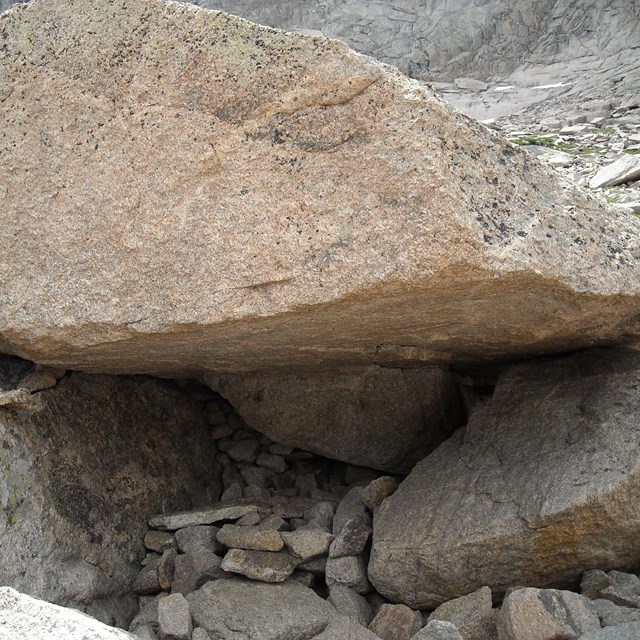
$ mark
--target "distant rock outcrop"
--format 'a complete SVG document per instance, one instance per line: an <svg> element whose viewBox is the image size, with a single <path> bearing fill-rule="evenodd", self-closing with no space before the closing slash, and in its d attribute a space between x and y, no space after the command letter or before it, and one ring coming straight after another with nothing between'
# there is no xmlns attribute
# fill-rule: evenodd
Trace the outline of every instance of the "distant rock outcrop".
<svg viewBox="0 0 640 640"><path fill-rule="evenodd" d="M207 371L326 371L345 365L395 366L502 358L571 350L599 343L625 342L640 333L640 221L611 212L584 192L561 182L553 173L491 131L452 110L427 89L336 41L275 31L224 14L161 1L41 0L2 15L0 118L7 124L0 154L0 300L0 349L38 362L97 372L190 375Z"/></svg>

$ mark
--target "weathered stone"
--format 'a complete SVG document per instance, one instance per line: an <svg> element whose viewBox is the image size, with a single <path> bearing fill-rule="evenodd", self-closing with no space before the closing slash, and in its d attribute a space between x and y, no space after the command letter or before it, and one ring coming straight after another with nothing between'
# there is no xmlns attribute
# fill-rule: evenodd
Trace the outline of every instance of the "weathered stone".
<svg viewBox="0 0 640 640"><path fill-rule="evenodd" d="M323 531L299 529L292 532L283 532L280 534L289 552L303 561L306 561L319 556L326 555L333 540L334 536Z"/></svg>
<svg viewBox="0 0 640 640"><path fill-rule="evenodd" d="M630 216L608 211L588 194L565 184L487 128L457 114L429 90L396 71L354 53L337 41L271 30L229 16L161 2L82 0L83 4L43 0L2 16L2 118L8 132L0 155L1 195L1 350L72 369L173 374L289 368L327 368L336 364L407 363L514 356L573 349L637 335L638 260L634 256L639 223Z"/></svg>
<svg viewBox="0 0 640 640"><path fill-rule="evenodd" d="M398 486L398 481L394 478L390 476L381 476L368 484L362 491L360 498L364 505L372 511L380 505L384 499L388 497L394 493Z"/></svg>
<svg viewBox="0 0 640 640"><path fill-rule="evenodd" d="M640 622L631 622L626 624L618 625L599 630L593 631L586 633L580 637L580 640L638 640L640 637Z"/></svg>
<svg viewBox="0 0 640 640"><path fill-rule="evenodd" d="M561 359L513 367L500 378L492 399L475 407L466 430L458 433L414 469L398 490L376 510L369 576L377 590L390 599L421 608L432 607L488 584L498 593L516 585L544 586L576 580L587 567L598 566L604 569L636 565L640 559L640 515L634 507L640 497L640 469L634 452L640 447L640 432L634 426L640 419L640 401L637 390L640 379L640 352L596 349Z"/></svg>
<svg viewBox="0 0 640 640"><path fill-rule="evenodd" d="M379 636L369 630L353 619L345 616L340 616L331 619L323 632L313 638L313 640L379 640Z"/></svg>
<svg viewBox="0 0 640 640"><path fill-rule="evenodd" d="M257 511L257 506L253 503L239 502L235 504L228 502L221 503L214 506L186 512L158 515L149 520L149 526L159 529L170 530L174 530L201 525L205 525L232 520L236 520L245 515Z"/></svg>
<svg viewBox="0 0 640 640"><path fill-rule="evenodd" d="M410 640L465 640L462 635L458 632L456 626L449 622L437 620L432 620Z"/></svg>
<svg viewBox="0 0 640 640"><path fill-rule="evenodd" d="M243 487L239 482L234 481L229 484L222 494L220 498L221 502L226 502L237 501L243 497Z"/></svg>
<svg viewBox="0 0 640 640"><path fill-rule="evenodd" d="M573 592L548 589L523 588L513 591L506 596L498 616L498 636L500 640L549 640L560 637L569 640L574 640L581 637L588 632L600 628L600 623L593 606L587 598Z"/></svg>
<svg viewBox="0 0 640 640"><path fill-rule="evenodd" d="M238 526L247 527L253 527L259 524L263 520L260 514L256 512L250 513L237 520L235 524Z"/></svg>
<svg viewBox="0 0 640 640"><path fill-rule="evenodd" d="M371 520L369 515L361 500L362 487L354 487L345 494L337 506L333 520L332 531L334 535L339 535L345 525L348 521L361 516L365 521L370 522Z"/></svg>
<svg viewBox="0 0 640 640"><path fill-rule="evenodd" d="M605 627L623 624L630 622L640 621L640 609L616 605L608 599L596 599L592 601L595 607L602 626Z"/></svg>
<svg viewBox="0 0 640 640"><path fill-rule="evenodd" d="M457 392L452 376L437 368L405 370L371 367L351 373L324 373L302 376L266 377L262 374L233 376L207 375L209 383L232 402L248 424L278 440L333 458L393 471L407 471L420 459L439 444L461 421Z"/></svg>
<svg viewBox="0 0 640 640"><path fill-rule="evenodd" d="M340 533L331 544L329 555L335 558L350 555L358 555L363 551L368 541L372 531L370 524L370 519L360 515L350 519L344 525Z"/></svg>
<svg viewBox="0 0 640 640"><path fill-rule="evenodd" d="M370 585L367 576L366 567L362 556L347 556L338 558L328 558L326 562L326 579L327 585L330 589L336 585L351 587L357 592L361 594L367 593L370 589Z"/></svg>
<svg viewBox="0 0 640 640"><path fill-rule="evenodd" d="M302 584L306 587L310 587L315 583L316 577L312 573L304 571L295 570L291 575L291 579L295 580Z"/></svg>
<svg viewBox="0 0 640 640"><path fill-rule="evenodd" d="M387 604L383 604L374 618L369 625L369 629L384 640L410 640L423 626L424 622L420 612L415 611L404 605Z"/></svg>
<svg viewBox="0 0 640 640"><path fill-rule="evenodd" d="M149 627L157 630L158 620L158 605L160 600L169 594L162 593L155 596L140 596L139 601L140 608L138 612L129 625L128 631L135 632L142 627Z"/></svg>
<svg viewBox="0 0 640 640"><path fill-rule="evenodd" d="M198 552L204 550L216 553L222 550L222 546L217 539L217 535L219 531L218 527L203 525L197 525L178 529L175 533L175 539L180 551L185 554Z"/></svg>
<svg viewBox="0 0 640 640"><path fill-rule="evenodd" d="M260 450L260 443L256 440L250 439L233 442L223 449L221 445L218 445L220 449L226 452L228 456L237 462L251 464L256 461L258 451Z"/></svg>
<svg viewBox="0 0 640 640"><path fill-rule="evenodd" d="M589 185L590 189L617 185L640 178L640 159L632 155L622 154L618 160L598 171L594 177L590 180Z"/></svg>
<svg viewBox="0 0 640 640"><path fill-rule="evenodd" d="M191 640L211 640L210 636L209 635L206 630L200 627L197 628L193 630L193 631Z"/></svg>
<svg viewBox="0 0 640 640"><path fill-rule="evenodd" d="M62 607L27 596L7 587L0 587L0 637L7 640L87 640L136 640L135 636L127 632L110 627L78 611Z"/></svg>
<svg viewBox="0 0 640 640"><path fill-rule="evenodd" d="M371 607L366 599L351 588L341 585L334 585L330 590L328 600L336 609L339 613L352 618L362 625L366 626L371 622L373 615Z"/></svg>
<svg viewBox="0 0 640 640"><path fill-rule="evenodd" d="M199 588L208 581L226 578L228 574L221 568L222 559L209 550L197 550L187 553L178 555L175 560L175 570L171 588L172 593L180 593L186 595Z"/></svg>
<svg viewBox="0 0 640 640"><path fill-rule="evenodd" d="M460 629L465 625L492 611L492 598L491 589L485 586L472 593L449 601L442 604L429 616L429 620L440 620L450 622Z"/></svg>
<svg viewBox="0 0 640 640"><path fill-rule="evenodd" d="M284 545L283 539L280 533L272 529L261 528L256 526L241 526L225 524L220 530L217 535L218 541L227 547L241 549L246 549L264 551L279 551L283 549Z"/></svg>
<svg viewBox="0 0 640 640"><path fill-rule="evenodd" d="M158 602L158 617L159 629L161 637L171 640L191 640L191 634L193 627L188 603L182 594L178 593L167 596Z"/></svg>
<svg viewBox="0 0 640 640"><path fill-rule="evenodd" d="M318 557L298 564L298 569L310 572L317 577L325 577L326 571L327 557Z"/></svg>
<svg viewBox="0 0 640 640"><path fill-rule="evenodd" d="M240 472L243 479L247 485L254 485L265 488L271 484L273 477L273 473L266 469L252 466L242 469Z"/></svg>
<svg viewBox="0 0 640 640"><path fill-rule="evenodd" d="M156 552L161 553L169 549L175 548L176 544L176 540L171 533L164 531L149 530L146 535L145 533L144 542L146 548Z"/></svg>
<svg viewBox="0 0 640 640"><path fill-rule="evenodd" d="M171 585L173 581L175 570L175 561L178 553L173 549L165 550L160 558L159 558L157 566L158 583L162 591L168 591L171 589Z"/></svg>
<svg viewBox="0 0 640 640"><path fill-rule="evenodd" d="M133 635L139 640L158 640L158 636L150 625L144 624L133 631Z"/></svg>
<svg viewBox="0 0 640 640"><path fill-rule="evenodd" d="M185 509L217 499L218 491L214 444L207 438L208 426L191 398L168 382L139 377L114 377L71 373L54 387L37 393L40 411L18 411L9 407L0 409L0 583L31 595L80 609L107 623L126 627L135 613L136 601L131 589L145 554L143 540L147 531L146 518L161 509ZM33 364L0 355L0 388L12 390Z"/></svg>
<svg viewBox="0 0 640 640"><path fill-rule="evenodd" d="M225 556L221 565L223 570L240 574L255 580L274 583L281 582L291 575L298 563L296 559L284 552L275 552L234 549L230 549Z"/></svg>
<svg viewBox="0 0 640 640"><path fill-rule="evenodd" d="M324 531L328 533L332 533L332 527L333 521L336 511L336 505L330 502L322 501L308 508L304 513L304 515L308 522L307 528Z"/></svg>
<svg viewBox="0 0 640 640"><path fill-rule="evenodd" d="M287 467L286 462L282 456L277 455L270 453L260 453L256 460L256 464L277 473L282 473L286 471Z"/></svg>
<svg viewBox="0 0 640 640"><path fill-rule="evenodd" d="M289 526L285 520L281 517L277 515L272 514L260 522L257 526L264 529L272 529L278 531L285 531L289 529Z"/></svg>
<svg viewBox="0 0 640 640"><path fill-rule="evenodd" d="M133 582L132 589L135 593L144 595L151 594L155 594L163 590L162 589L159 583L158 572L158 568L161 558L158 557L152 560L147 564L143 568L138 574Z"/></svg>
<svg viewBox="0 0 640 640"><path fill-rule="evenodd" d="M210 582L197 591L186 597L195 623L220 640L237 640L242 635L247 638L260 638L264 640L296 640L300 638L311 638L320 633L337 613L331 604L319 597L311 590L292 580L279 584L267 584L236 578L232 578L223 582Z"/></svg>
<svg viewBox="0 0 640 640"><path fill-rule="evenodd" d="M35 371L30 373L21 380L19 384L19 388L25 388L32 392L36 392L48 389L54 387L57 383L57 377L50 371Z"/></svg>
<svg viewBox="0 0 640 640"><path fill-rule="evenodd" d="M581 593L592 600L599 598L607 599L617 605L627 607L640 607L640 578L636 575L613 570L606 573L600 570L589 570L584 573L581 582Z"/></svg>
<svg viewBox="0 0 640 640"><path fill-rule="evenodd" d="M243 498L248 499L263 500L268 501L271 496L269 490L265 488L254 485L249 485L243 489Z"/></svg>

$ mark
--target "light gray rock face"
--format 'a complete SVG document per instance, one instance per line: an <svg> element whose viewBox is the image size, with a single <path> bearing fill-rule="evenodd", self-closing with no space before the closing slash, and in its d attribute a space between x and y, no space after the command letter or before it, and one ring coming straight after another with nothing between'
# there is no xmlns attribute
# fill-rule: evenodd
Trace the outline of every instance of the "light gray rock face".
<svg viewBox="0 0 640 640"><path fill-rule="evenodd" d="M585 191L571 187L494 132L454 111L427 87L335 41L272 30L230 16L176 3L96 0L40 0L2 14L0 119L6 123L0 158L0 244L3 248L0 278L0 348L44 365L98 372L195 376L207 371L234 373L262 372L280 376L355 367L416 365L535 355L632 340L640 334L639 221L625 213L611 211Z"/></svg>
<svg viewBox="0 0 640 640"><path fill-rule="evenodd" d="M592 631L583 635L580 640L638 640L640 637L640 622L632 622L625 624L609 627L600 630Z"/></svg>
<svg viewBox="0 0 640 640"><path fill-rule="evenodd" d="M207 423L189 397L169 383L145 378L113 377L75 373L59 381L54 388L36 394L42 410L29 413L0 407L0 583L55 603L78 607L108 623L126 626L134 613L131 587L145 553L143 542L147 518L158 511L191 507L210 502L219 493L214 446L207 437ZM27 365L12 358L0 357L0 388L12 388Z"/></svg>
<svg viewBox="0 0 640 640"><path fill-rule="evenodd" d="M596 349L570 357L514 367L499 379L493 399L475 408L466 431L458 433L418 465L376 512L369 575L374 587L387 598L421 608L431 607L489 584L497 592L522 584L543 586L577 579L588 567L610 568L636 565L640 557L640 515L634 505L640 496L640 468L636 454L640 443L640 402L637 391L640 380L640 352Z"/></svg>
<svg viewBox="0 0 640 640"><path fill-rule="evenodd" d="M576 640L589 632L600 628L600 623L592 603L583 596L573 592L550 589L523 588L512 592L506 596L498 616L498 640L550 640L554 638L563 638L567 640Z"/></svg>
<svg viewBox="0 0 640 640"><path fill-rule="evenodd" d="M583 576L581 583L581 593L592 600L600 598L607 599L619 606L640 608L640 579L637 575L614 570L607 572L597 569L586 571Z"/></svg>
<svg viewBox="0 0 640 640"><path fill-rule="evenodd" d="M265 584L236 578L223 581L211 582L186 597L195 623L206 630L214 638L221 640L237 640L241 638L260 638L264 640L297 640L301 638L311 638L323 631L331 619L337 617L337 612L332 605L318 596L311 590L292 579L280 584Z"/></svg>
<svg viewBox="0 0 640 640"><path fill-rule="evenodd" d="M587 8L579 4L548 0L532 3L521 0L475 0L468 2L457 0L438 0L422 3L399 0L371 3L364 0L336 0L304 2L279 1L264 3L254 0L194 0L198 5L232 12L257 22L280 28L321 31L326 36L342 39L356 50L394 65L416 77L455 77L471 72L482 78L507 75L524 62L551 63L596 56L601 51L614 57L640 41L639 14L636 5L629 0L608 0Z"/></svg>
<svg viewBox="0 0 640 640"><path fill-rule="evenodd" d="M162 638L166 638L172 640L190 640L193 627L188 603L182 594L176 593L161 599L158 604L158 621L160 634Z"/></svg>
<svg viewBox="0 0 640 640"><path fill-rule="evenodd" d="M362 625L367 626L371 621L373 617L371 606L365 598L354 590L348 587L340 585L335 585L330 590L328 601L337 609L339 613L352 618Z"/></svg>
<svg viewBox="0 0 640 640"><path fill-rule="evenodd" d="M381 638L351 618L344 616L331 619L325 630L321 634L314 636L313 640L378 640Z"/></svg>
<svg viewBox="0 0 640 640"><path fill-rule="evenodd" d="M455 625L449 622L438 620L432 620L410 640L464 640L463 636L458 631Z"/></svg>
<svg viewBox="0 0 640 640"><path fill-rule="evenodd" d="M90 617L72 609L68 609L24 595L10 588L0 586L0 637L4 640L88 640L136 640L136 636L121 630L109 627Z"/></svg>
<svg viewBox="0 0 640 640"><path fill-rule="evenodd" d="M353 373L276 377L266 377L262 375L222 376L209 374L206 378L212 388L228 399L251 426L278 441L336 459L390 471L407 471L420 459L432 450L462 422L458 394L452 375L438 368L406 370L370 367Z"/></svg>

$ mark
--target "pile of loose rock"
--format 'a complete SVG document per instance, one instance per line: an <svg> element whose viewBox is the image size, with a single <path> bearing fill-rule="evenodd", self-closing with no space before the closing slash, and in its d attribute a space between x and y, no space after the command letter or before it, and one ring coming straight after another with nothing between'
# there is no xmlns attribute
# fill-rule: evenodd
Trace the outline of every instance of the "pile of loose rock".
<svg viewBox="0 0 640 640"><path fill-rule="evenodd" d="M226 403L216 399L207 403L213 438L217 438L224 490L220 502L197 510L152 517L144 542L148 552L133 589L139 594L140 610L129 629L143 639L198 640L253 638L299 640L310 638L360 640L530 640L558 638L598 639L636 637L640 630L640 579L632 574L594 570L584 573L580 594L563 590L520 588L509 591L501 604L488 586L440 605L433 611L421 611L387 601L372 587L367 575L373 515L384 500L395 492L399 479L367 469L322 458L275 442L247 428Z"/></svg>
<svg viewBox="0 0 640 640"><path fill-rule="evenodd" d="M616 100L599 101L586 104L584 110L563 118L545 118L537 122L524 123L523 117L499 122L511 141L525 146L543 161L580 185L594 190L615 207L632 214L640 214L640 101L637 97L623 106Z"/></svg>

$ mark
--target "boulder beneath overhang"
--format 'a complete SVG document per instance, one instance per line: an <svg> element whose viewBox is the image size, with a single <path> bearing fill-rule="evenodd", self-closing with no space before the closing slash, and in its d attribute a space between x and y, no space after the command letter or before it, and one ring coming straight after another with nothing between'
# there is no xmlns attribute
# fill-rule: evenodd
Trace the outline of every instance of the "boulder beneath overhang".
<svg viewBox="0 0 640 640"><path fill-rule="evenodd" d="M637 453L640 445L640 355L637 351L593 349L568 358L515 366L499 380L493 398L475 409L468 424L418 465L374 514L372 553L368 578L383 596L419 608L430 608L488 585L496 595L519 585L542 587L575 584L585 570L596 566L604 570L637 567L640 560L640 515L636 507L640 496L640 466Z"/></svg>
<svg viewBox="0 0 640 640"><path fill-rule="evenodd" d="M339 373L320 373L298 376L269 377L256 374L219 376L211 373L205 376L211 387L230 401L248 425L266 434L275 441L355 464L398 473L406 473L420 460L433 450L463 422L462 404L453 374L435 367L402 370L372 367L366 369Z"/></svg>

